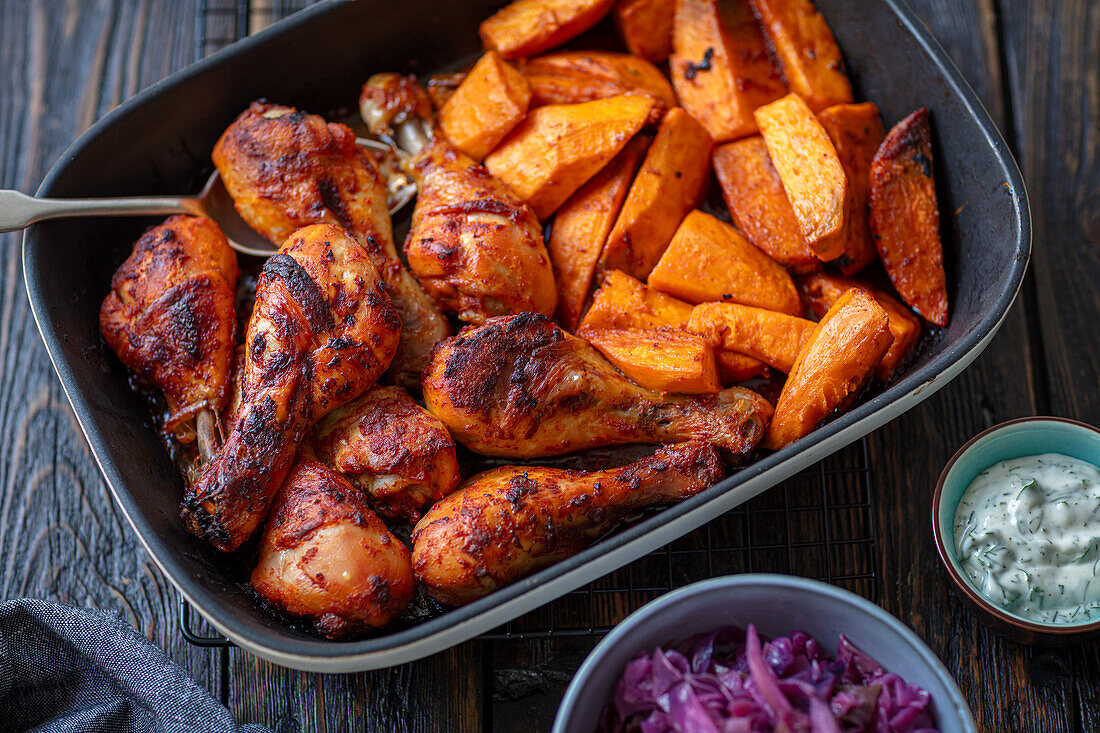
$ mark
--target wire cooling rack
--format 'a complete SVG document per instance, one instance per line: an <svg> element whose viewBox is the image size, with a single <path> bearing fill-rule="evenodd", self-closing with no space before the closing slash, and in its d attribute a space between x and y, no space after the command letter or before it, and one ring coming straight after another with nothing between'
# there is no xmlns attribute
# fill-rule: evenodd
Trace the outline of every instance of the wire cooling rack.
<svg viewBox="0 0 1100 733"><path fill-rule="evenodd" d="M671 589L719 575L747 572L775 572L820 579L848 589L867 598L877 594L873 499L867 442L865 438L663 548L484 635L484 639L529 640L553 636L602 635L636 608ZM197 26L196 55L201 57L308 5L315 0L203 0ZM230 642L209 632L209 627L181 601L181 627L184 639L198 646L226 646Z"/></svg>

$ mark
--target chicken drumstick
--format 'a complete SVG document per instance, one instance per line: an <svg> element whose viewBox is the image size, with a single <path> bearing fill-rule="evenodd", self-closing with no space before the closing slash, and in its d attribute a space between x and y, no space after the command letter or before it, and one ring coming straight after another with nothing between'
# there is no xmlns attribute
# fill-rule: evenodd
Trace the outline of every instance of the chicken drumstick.
<svg viewBox="0 0 1100 733"><path fill-rule="evenodd" d="M234 551L252 535L265 518L272 496L285 478L299 444L311 425L325 414L362 393L385 371L396 351L402 323L380 275L366 250L342 230L324 224L299 229L266 263L258 281L255 306L247 329L241 379L241 404L228 440L185 496L181 513L188 530L224 551Z"/></svg>
<svg viewBox="0 0 1100 733"><path fill-rule="evenodd" d="M638 443L675 443L695 439L706 440L734 455L750 452L763 436L773 411L771 404L750 389L734 387L712 395L665 395L640 387L618 372L587 342L570 335L543 316L529 313L491 319L482 327L470 327L439 345L425 375L423 394L429 410L447 426L456 440L482 455L527 458L560 454L599 446Z"/></svg>

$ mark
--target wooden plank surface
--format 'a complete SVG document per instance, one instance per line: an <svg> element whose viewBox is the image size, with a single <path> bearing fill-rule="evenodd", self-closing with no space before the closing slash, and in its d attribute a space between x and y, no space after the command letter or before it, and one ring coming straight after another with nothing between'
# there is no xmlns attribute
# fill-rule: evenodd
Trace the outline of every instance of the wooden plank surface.
<svg viewBox="0 0 1100 733"><path fill-rule="evenodd" d="M965 74L1016 150L1030 191L1035 229L1035 254L1028 284L995 341L971 368L929 401L877 432L870 441L880 577L876 601L911 625L954 672L984 731L1090 731L1100 729L1100 657L1096 643L1060 650L1031 650L997 638L950 593L926 529L932 485L946 458L974 432L1003 419L1046 411L1100 423L1100 174L1097 167L1100 144L1100 5L1088 0L1017 2L1010 0L908 0ZM226 653L189 647L178 635L175 592L148 560L106 491L45 355L25 302L15 235L0 235L0 482L0 539L3 597L29 595L118 610L231 707L241 722L261 722L277 730L545 730L569 678L596 640L586 636L534 641L475 642L395 670L355 675L312 675L282 670L236 650ZM31 192L54 159L77 134L116 103L192 59L199 0L73 0L67 3L0 2L0 185ZM608 612L619 615L631 609L617 605Z"/></svg>

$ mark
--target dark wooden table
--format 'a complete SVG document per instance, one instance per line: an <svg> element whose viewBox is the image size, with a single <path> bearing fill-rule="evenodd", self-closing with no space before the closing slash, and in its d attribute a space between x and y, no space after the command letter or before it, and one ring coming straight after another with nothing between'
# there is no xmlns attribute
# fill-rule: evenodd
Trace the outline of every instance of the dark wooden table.
<svg viewBox="0 0 1100 733"><path fill-rule="evenodd" d="M983 731L1100 731L1100 643L1055 650L1031 649L1003 640L988 630L949 591L927 528L931 489L943 462L972 434L996 422L1023 415L1056 414L1100 424L1100 3L1090 0L909 0L964 73L1004 133L1025 174L1034 222L1034 256L1022 294L989 349L951 385L868 438L879 580L873 599L912 627L954 673ZM474 641L420 662L389 670L346 676L305 674L278 668L239 651L193 648L179 634L178 595L146 556L106 490L46 356L28 309L19 264L19 235L0 235L0 592L4 598L30 596L117 610L230 707L239 721L261 722L277 730L546 730L569 678L597 639L576 637L529 641ZM0 186L32 192L61 151L99 116L149 84L192 61L202 50L201 0L0 0Z"/></svg>

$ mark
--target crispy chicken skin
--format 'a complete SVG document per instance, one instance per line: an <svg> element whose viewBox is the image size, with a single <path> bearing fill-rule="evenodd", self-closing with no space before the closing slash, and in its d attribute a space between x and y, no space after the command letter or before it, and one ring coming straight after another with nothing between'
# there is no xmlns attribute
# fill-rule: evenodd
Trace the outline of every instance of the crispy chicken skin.
<svg viewBox="0 0 1100 733"><path fill-rule="evenodd" d="M401 315L403 326L401 346L394 360L394 378L401 384L414 388L435 344L450 333L448 322L401 263L394 244L385 182L371 155L356 143L354 133L346 126L284 106L255 102L228 127L214 147L213 159L240 215L250 226L273 242L282 242L296 230L309 224L326 223L346 229L367 249Z"/></svg>
<svg viewBox="0 0 1100 733"><path fill-rule="evenodd" d="M271 499L289 470L299 444L314 421L367 390L385 370L396 352L402 322L379 274L365 249L342 230L323 224L300 229L266 262L258 282L255 306L246 333L244 362L241 366L241 401L232 430L224 445L185 496L181 513L188 530L224 551L234 551L253 534L265 518Z"/></svg>
<svg viewBox="0 0 1100 733"><path fill-rule="evenodd" d="M480 324L490 317L530 311L552 316L557 304L557 291L539 220L530 207L514 195L508 187L471 158L453 147L424 117L429 106L423 91L412 78L391 74L377 74L364 85L360 100L361 114L373 131L394 135L413 156L408 170L417 182L418 194L411 229L403 247L410 268L441 309L455 313L461 321Z"/></svg>
<svg viewBox="0 0 1100 733"><path fill-rule="evenodd" d="M258 564L251 575L251 585L262 597L286 613L310 620L319 632L331 638L343 638L369 629L383 626L396 619L413 597L415 583L408 549L370 509L363 495L335 472L314 459L299 455L286 481L276 496L261 541Z"/></svg>
<svg viewBox="0 0 1100 733"><path fill-rule="evenodd" d="M475 452L491 456L530 458L560 454L599 446L636 443L676 443L696 439L706 440L734 455L750 452L763 436L773 411L769 402L751 390L734 387L712 395L665 395L640 387L618 372L590 344L565 332L542 315L527 313L496 318L444 341L436 351L426 373L423 392L428 409L448 427L455 438Z"/></svg>
<svg viewBox="0 0 1100 733"><path fill-rule="evenodd" d="M715 449L705 442L697 441L659 449L655 454L614 470L587 472L540 467L503 467L473 477L455 492L432 507L414 529L412 563L418 578L436 600L453 605L463 605L580 551L632 513L649 506L672 503L698 493L724 476L724 467Z"/></svg>
<svg viewBox="0 0 1100 733"><path fill-rule="evenodd" d="M136 242L132 253L113 276L111 290L101 305L100 328L106 342L125 365L143 382L162 390L169 410L164 429L186 440L194 437L194 429L185 425L203 409L216 415L226 403L235 343L236 326L234 295L239 272L236 257L220 229L212 220L203 217L173 216L160 225L149 230Z"/></svg>
<svg viewBox="0 0 1100 733"><path fill-rule="evenodd" d="M437 500L451 492L459 484L459 469L454 442L445 426L415 402L403 388L396 386L378 386L359 398L331 412L314 427L314 445L320 458L371 497L371 503L382 516L417 522L423 505Z"/></svg>

